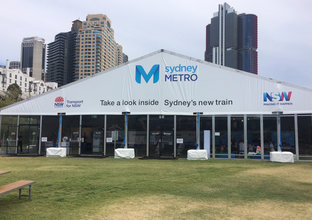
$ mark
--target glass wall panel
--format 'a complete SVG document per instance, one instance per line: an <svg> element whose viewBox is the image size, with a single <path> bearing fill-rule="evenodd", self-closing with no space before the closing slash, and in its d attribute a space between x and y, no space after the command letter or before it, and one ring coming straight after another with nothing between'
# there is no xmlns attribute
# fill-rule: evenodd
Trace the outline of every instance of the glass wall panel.
<svg viewBox="0 0 312 220"><path fill-rule="evenodd" d="M296 153L295 148L295 137L294 120L294 116L292 115L290 116L281 116L281 134L282 146L281 150L284 151L289 151L293 153L294 154Z"/></svg>
<svg viewBox="0 0 312 220"><path fill-rule="evenodd" d="M42 121L42 139L45 141L42 141L41 146L41 154L44 155L46 154L46 148L52 147L56 147L57 137L58 137L59 121L59 116L43 116Z"/></svg>
<svg viewBox="0 0 312 220"><path fill-rule="evenodd" d="M136 157L141 157L146 156L147 132L147 116L145 115L129 115L128 118L128 148L134 148Z"/></svg>
<svg viewBox="0 0 312 220"><path fill-rule="evenodd" d="M257 147L261 146L261 142L260 123L260 116L248 116L247 119L247 155L248 159L261 159L261 150L259 153L259 148Z"/></svg>
<svg viewBox="0 0 312 220"><path fill-rule="evenodd" d="M210 146L210 157L212 157L212 118L207 116L201 116L200 121L200 135L201 149L205 149L205 146Z"/></svg>
<svg viewBox="0 0 312 220"><path fill-rule="evenodd" d="M17 116L2 116L1 127L1 133L0 154L15 154L16 152L16 142L17 122Z"/></svg>
<svg viewBox="0 0 312 220"><path fill-rule="evenodd" d="M231 153L234 154L235 158L244 158L244 118L242 117L231 116Z"/></svg>
<svg viewBox="0 0 312 220"><path fill-rule="evenodd" d="M187 156L187 150L192 149L196 149L196 116L177 116L176 127L177 136L176 134L177 140L177 157L184 158L188 157Z"/></svg>
<svg viewBox="0 0 312 220"><path fill-rule="evenodd" d="M64 147L68 148L68 154L71 155L78 155L79 153L79 126L80 116L63 116L62 119L62 141L61 146Z"/></svg>
<svg viewBox="0 0 312 220"><path fill-rule="evenodd" d="M298 116L298 130L299 148L299 159L302 160L312 160L312 117L311 115L309 116Z"/></svg>
<svg viewBox="0 0 312 220"><path fill-rule="evenodd" d="M107 140L106 145L106 155L109 156L114 156L114 150L117 148L123 148L124 146L124 134L125 116L123 115L108 115L107 118L107 125L106 136Z"/></svg>
<svg viewBox="0 0 312 220"><path fill-rule="evenodd" d="M270 152L272 151L276 151L278 150L277 143L277 116L264 116L263 119L264 138L264 159L269 159ZM252 149L256 152L258 150L256 149Z"/></svg>
<svg viewBox="0 0 312 220"><path fill-rule="evenodd" d="M215 146L216 158L228 158L228 148L227 143L228 139L227 124L227 117L220 117L216 116L215 119Z"/></svg>
<svg viewBox="0 0 312 220"><path fill-rule="evenodd" d="M84 155L103 155L104 141L104 116L102 115L83 115L82 118L82 129L81 150L81 154Z"/></svg>
<svg viewBox="0 0 312 220"><path fill-rule="evenodd" d="M150 134L149 153L150 157L159 158L172 158L174 155L174 139L173 141L174 135L174 116L155 115L151 115L150 118Z"/></svg>
<svg viewBox="0 0 312 220"><path fill-rule="evenodd" d="M18 139L18 154L38 154L39 147L39 143L40 123L40 117L38 116L20 116L19 128Z"/></svg>

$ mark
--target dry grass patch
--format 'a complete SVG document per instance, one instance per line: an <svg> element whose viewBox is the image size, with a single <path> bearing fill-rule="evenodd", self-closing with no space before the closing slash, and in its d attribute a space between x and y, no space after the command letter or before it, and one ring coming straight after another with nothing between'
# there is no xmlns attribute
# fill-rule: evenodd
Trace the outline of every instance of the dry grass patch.
<svg viewBox="0 0 312 220"><path fill-rule="evenodd" d="M92 220L101 219L113 219L117 220L121 219L125 220L138 219L309 219L312 215L312 203L298 203L274 202L270 200L245 203L239 202L236 203L227 201L213 200L200 201L185 197L167 195L151 196L133 197L105 207L94 216L86 216L84 217Z"/></svg>
<svg viewBox="0 0 312 220"><path fill-rule="evenodd" d="M312 171L311 166L304 166L286 165L287 166L275 167L267 168L251 169L241 172L241 175L264 175L278 177L284 179L286 179L292 181L304 183L312 183Z"/></svg>
<svg viewBox="0 0 312 220"><path fill-rule="evenodd" d="M34 170L43 171L54 171L56 170L58 171L71 170L79 168L76 166L64 166L56 165L54 166L43 166L35 168L34 169Z"/></svg>

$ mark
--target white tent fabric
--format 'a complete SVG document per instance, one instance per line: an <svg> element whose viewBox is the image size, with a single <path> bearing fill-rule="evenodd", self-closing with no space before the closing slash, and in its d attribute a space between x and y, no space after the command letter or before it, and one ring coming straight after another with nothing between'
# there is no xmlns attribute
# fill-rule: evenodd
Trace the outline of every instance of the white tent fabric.
<svg viewBox="0 0 312 220"><path fill-rule="evenodd" d="M305 88L285 83L244 72L176 54L168 51L161 50L106 71L62 87L34 98L17 103L0 110L0 115L56 115L61 112L67 115L120 114L125 111L134 114L157 114L180 115L191 115L195 112L206 114L271 114L281 110L284 114L303 113L312 113L312 99L308 99L312 94L312 89Z"/></svg>

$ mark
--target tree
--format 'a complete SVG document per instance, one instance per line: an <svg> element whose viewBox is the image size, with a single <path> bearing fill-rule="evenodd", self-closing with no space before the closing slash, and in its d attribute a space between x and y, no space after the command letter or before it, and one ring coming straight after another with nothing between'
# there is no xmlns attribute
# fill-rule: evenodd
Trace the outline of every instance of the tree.
<svg viewBox="0 0 312 220"><path fill-rule="evenodd" d="M0 104L0 108L1 108L14 103L22 100L21 98L22 92L20 88L17 84L11 84L7 89L7 90L2 97L1 95Z"/></svg>

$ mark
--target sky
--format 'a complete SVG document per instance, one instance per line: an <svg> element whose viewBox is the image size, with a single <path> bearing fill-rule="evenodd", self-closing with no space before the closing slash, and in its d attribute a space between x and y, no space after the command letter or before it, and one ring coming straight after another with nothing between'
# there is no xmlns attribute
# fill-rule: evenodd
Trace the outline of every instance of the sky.
<svg viewBox="0 0 312 220"><path fill-rule="evenodd" d="M205 26L209 24L214 12L218 12L218 4L223 4L225 1L208 0L90 0L86 1L74 0L0 0L1 9L0 16L1 31L0 38L0 64L5 64L5 60L20 60L22 38L34 36L43 37L48 44L53 41L56 34L69 31L73 20L78 19L84 21L88 14L106 14L112 22L116 42L123 46L123 50L128 56L130 61L160 49L164 49L199 59L204 60L205 44ZM312 88L312 71L310 67L312 54L312 29L311 0L228 0L227 2L239 13L250 13L258 16L258 74L267 77L306 87Z"/></svg>

